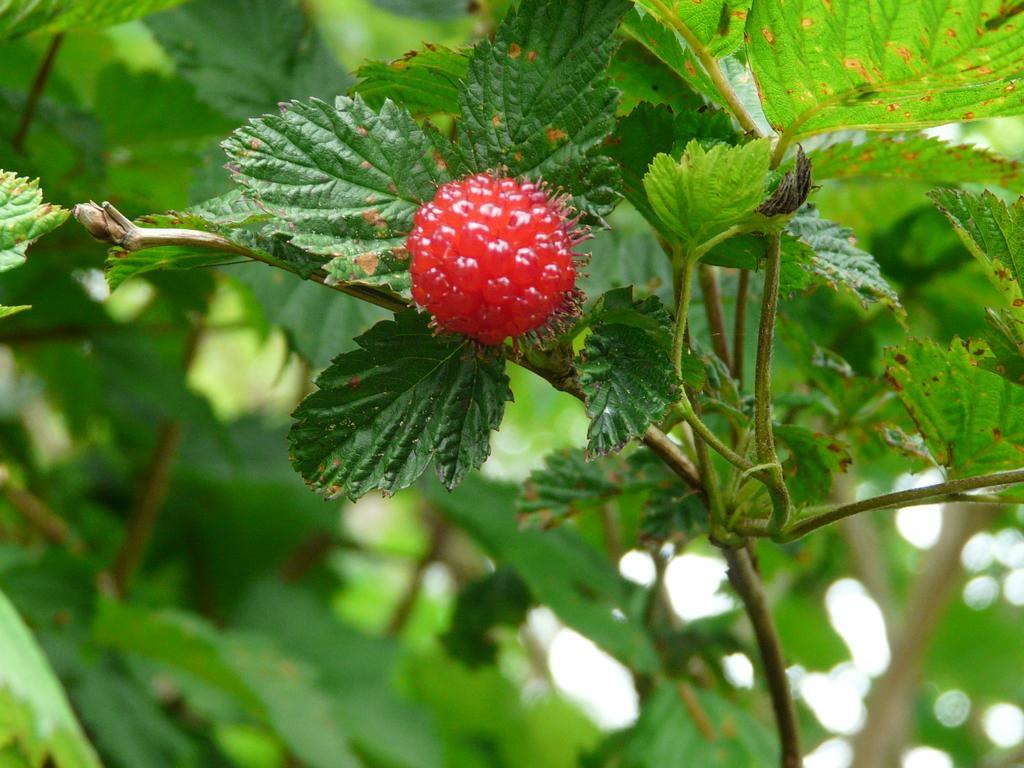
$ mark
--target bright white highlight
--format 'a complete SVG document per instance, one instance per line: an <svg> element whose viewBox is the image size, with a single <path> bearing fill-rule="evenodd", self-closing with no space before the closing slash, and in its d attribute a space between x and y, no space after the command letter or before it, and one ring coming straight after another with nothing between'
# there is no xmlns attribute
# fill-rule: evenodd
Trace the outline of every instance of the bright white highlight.
<svg viewBox="0 0 1024 768"><path fill-rule="evenodd" d="M859 731L863 726L867 714L862 700L870 685L869 680L850 664L840 664L828 673L806 673L799 684L799 691L821 724L830 731L845 735L851 735Z"/></svg>
<svg viewBox="0 0 1024 768"><path fill-rule="evenodd" d="M984 713L982 720L985 732L989 739L998 747L1007 748L1015 747L1024 741L1024 711L1012 704L1006 703L999 703L988 708Z"/></svg>
<svg viewBox="0 0 1024 768"><path fill-rule="evenodd" d="M902 763L902 768L954 768L953 761L947 753L930 747L918 747L907 752L904 756Z"/></svg>
<svg viewBox="0 0 1024 768"><path fill-rule="evenodd" d="M992 577L986 575L973 578L964 586L963 598L968 607L974 610L983 610L991 605L998 597L1000 590L999 582Z"/></svg>
<svg viewBox="0 0 1024 768"><path fill-rule="evenodd" d="M1018 530L1010 528L998 532L994 539L994 556L1002 564L1010 568L1017 568L1024 567L1024 534Z"/></svg>
<svg viewBox="0 0 1024 768"><path fill-rule="evenodd" d="M723 560L719 558L689 554L685 554L674 559L669 563L665 576L665 582L673 610L683 619L688 621L723 613L733 608L734 604L732 599L718 590L725 580L727 568Z"/></svg>
<svg viewBox="0 0 1024 768"><path fill-rule="evenodd" d="M943 726L950 728L961 726L966 722L971 710L971 703L969 697L962 691L953 689L945 692L939 696L934 705L934 710L936 717Z"/></svg>
<svg viewBox="0 0 1024 768"><path fill-rule="evenodd" d="M656 568L654 560L649 553L638 550L632 550L625 553L619 561L619 570L622 576L627 579L643 586L649 586L654 583L656 576Z"/></svg>
<svg viewBox="0 0 1024 768"><path fill-rule="evenodd" d="M847 768L852 764L853 752L849 743L845 739L833 738L822 743L812 752L805 757L803 764L804 768Z"/></svg>
<svg viewBox="0 0 1024 768"><path fill-rule="evenodd" d="M890 656L884 619L878 606L859 582L845 577L831 585L826 594L825 601L832 625L850 649L853 662L860 672L873 677L883 673L889 664Z"/></svg>
<svg viewBox="0 0 1024 768"><path fill-rule="evenodd" d="M968 540L961 553L961 562L968 571L977 573L986 569L994 562L994 537L988 533L978 533Z"/></svg>
<svg viewBox="0 0 1024 768"><path fill-rule="evenodd" d="M1011 604L1015 606L1024 606L1024 568L1011 571L1004 580L1003 585L1003 593L1006 600Z"/></svg>
<svg viewBox="0 0 1024 768"><path fill-rule="evenodd" d="M734 687L748 689L753 688L754 682L754 668L750 659L744 653L735 653L722 658L723 670L726 678Z"/></svg>
<svg viewBox="0 0 1024 768"><path fill-rule="evenodd" d="M549 665L556 685L567 697L573 700L601 727L607 729L616 729L629 726L637 719L639 707L638 697L629 670L614 659L602 651L588 639L569 629L561 629L556 634L549 650Z"/></svg>
<svg viewBox="0 0 1024 768"><path fill-rule="evenodd" d="M942 505L923 505L900 509L896 515L896 527L901 536L915 547L922 550L931 548L937 542L942 529ZM904 475L899 478L896 485L898 490L918 488L943 481L942 474L936 470L929 470L917 476Z"/></svg>

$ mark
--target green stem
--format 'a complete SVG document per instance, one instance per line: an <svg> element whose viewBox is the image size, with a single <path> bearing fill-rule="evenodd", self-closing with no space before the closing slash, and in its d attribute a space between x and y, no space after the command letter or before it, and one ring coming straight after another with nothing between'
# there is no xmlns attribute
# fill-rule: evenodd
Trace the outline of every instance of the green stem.
<svg viewBox="0 0 1024 768"><path fill-rule="evenodd" d="M961 479L883 495L861 501L829 508L808 509L809 516L789 526L779 538L784 541L791 541L801 537L812 531L864 511L900 508L917 504L953 500L960 502L968 501L982 503L1013 503L1014 499L1001 500L997 497L983 497L961 496L964 492L985 488L995 488L1024 482L1024 469L1020 469Z"/></svg>
<svg viewBox="0 0 1024 768"><path fill-rule="evenodd" d="M689 306L691 301L693 281L696 261L688 257L682 262L681 282L676 313L676 325L673 339L672 358L677 378L682 382L682 360L684 348Z"/></svg>
<svg viewBox="0 0 1024 768"><path fill-rule="evenodd" d="M647 0L657 10L663 21L673 28L685 41L706 72L725 104L745 131L757 136L762 135L752 117L740 101L735 91L722 71L717 60L708 49L678 17L663 0Z"/></svg>
<svg viewBox="0 0 1024 768"><path fill-rule="evenodd" d="M775 468L767 473L770 477L769 489L773 504L773 529L777 532L783 531L788 523L791 504L776 451L772 421L772 384L771 373L775 328L777 316L780 272L781 268L781 235L777 233L767 237L767 247L764 291L759 330L755 377L754 428L756 457L759 464L771 465Z"/></svg>

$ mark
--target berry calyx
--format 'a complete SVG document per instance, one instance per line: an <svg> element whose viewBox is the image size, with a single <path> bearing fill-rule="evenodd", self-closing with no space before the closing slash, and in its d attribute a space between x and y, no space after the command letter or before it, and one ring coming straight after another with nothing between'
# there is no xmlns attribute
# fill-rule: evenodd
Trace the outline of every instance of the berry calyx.
<svg viewBox="0 0 1024 768"><path fill-rule="evenodd" d="M409 238L413 299L430 313L438 327L446 331L460 333L489 345L502 344L507 337L517 338L541 328L557 313L571 304L576 276L574 246L584 238L577 219L570 217L564 203L533 182L479 174L440 186L433 200L418 209Z"/></svg>

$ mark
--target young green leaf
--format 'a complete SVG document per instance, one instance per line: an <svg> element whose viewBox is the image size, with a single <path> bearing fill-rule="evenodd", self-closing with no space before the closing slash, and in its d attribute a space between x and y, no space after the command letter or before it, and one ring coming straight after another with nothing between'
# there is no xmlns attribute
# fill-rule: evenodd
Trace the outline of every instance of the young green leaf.
<svg viewBox="0 0 1024 768"><path fill-rule="evenodd" d="M902 138L890 137L873 138L862 143L842 142L811 153L815 180L865 178L876 178L900 181L920 181L937 184L954 184L968 182L997 185L1018 192L1024 191L1024 163L1002 156L984 148L970 145L951 145L937 138L921 134Z"/></svg>
<svg viewBox="0 0 1024 768"><path fill-rule="evenodd" d="M616 44L614 33L629 4L626 0L566 0L558 3L526 0L518 8L508 13L492 41L484 40L474 50L461 100L462 125L458 141L475 168L482 170L504 168L512 175L540 177L572 194L575 207L597 219L608 213L616 202L614 166L597 148L613 128L617 93L609 84L605 69Z"/></svg>
<svg viewBox="0 0 1024 768"><path fill-rule="evenodd" d="M458 484L469 470L480 466L489 454L489 432L499 426L506 401L512 398L501 357L483 355L464 339L436 336L421 315L411 310L378 324L358 339L359 350L339 356L317 380L319 390L306 398L295 412L295 420L289 435L293 464L310 486L328 496L346 495L353 500L376 488L392 493L413 483L433 459L438 477L449 489Z"/></svg>
<svg viewBox="0 0 1024 768"><path fill-rule="evenodd" d="M57 206L44 202L38 182L30 180L0 169L0 273L21 265L26 261L26 252L29 246L44 235L60 226L69 215L67 211ZM5 307L0 304L0 319L28 308L27 306Z"/></svg>
<svg viewBox="0 0 1024 768"><path fill-rule="evenodd" d="M586 410L592 421L588 431L588 455L599 456L618 451L630 440L643 434L651 424L659 422L678 397L678 383L671 359L670 316L658 299L651 297L639 302L633 302L631 287L608 292L597 305L592 333L587 337L579 365L580 383L585 396Z"/></svg>
<svg viewBox="0 0 1024 768"><path fill-rule="evenodd" d="M277 0L199 0L146 20L157 39L174 61L180 74L195 86L197 97L223 114L236 120L244 120L272 109L281 101L314 97L330 100L347 89L352 80L316 33L296 3Z"/></svg>
<svg viewBox="0 0 1024 768"><path fill-rule="evenodd" d="M986 352L955 339L947 351L931 340L911 340L900 348L888 350L886 375L913 419L932 455L955 478L1019 468L1024 447L1024 388L979 367L976 352Z"/></svg>
<svg viewBox="0 0 1024 768"><path fill-rule="evenodd" d="M788 232L797 238L813 252L806 261L802 260L807 270L817 279L827 284L834 289L843 289L852 293L864 307L879 301L883 302L901 318L906 315L896 293L883 277L876 261L870 254L856 247L852 230L820 217L818 210L813 205L807 205L789 223Z"/></svg>
<svg viewBox="0 0 1024 768"><path fill-rule="evenodd" d="M645 48L666 66L668 71L678 78L677 90L681 90L685 86L707 98L717 101L717 91L705 72L685 43L677 33L657 20L655 16L643 10L641 3L626 15L622 24L622 31Z"/></svg>
<svg viewBox="0 0 1024 768"><path fill-rule="evenodd" d="M401 104L415 115L430 115L440 113L456 114L459 110L459 95L468 70L469 56L463 51L429 43L423 50L413 51L391 62L370 61L360 66L356 73L358 80L354 88L372 108L378 109L389 99Z"/></svg>
<svg viewBox="0 0 1024 768"><path fill-rule="evenodd" d="M580 450L566 450L550 454L546 459L543 467L532 472L527 480L524 491L517 504L517 510L521 518L530 524L546 530L622 494L626 484L626 460L619 456L607 456L589 462Z"/></svg>
<svg viewBox="0 0 1024 768"><path fill-rule="evenodd" d="M660 223L662 232L677 241L696 246L727 230L750 220L754 212L764 199L771 154L770 140L761 139L737 147L719 144L707 150L696 140L690 141L679 161L664 153L656 155L643 182L650 204Z"/></svg>
<svg viewBox="0 0 1024 768"><path fill-rule="evenodd" d="M0 591L0 713L0 743L6 747L0 756L9 754L8 749L25 758L31 766L51 764L57 768L100 768L100 762L85 736L55 675L36 641L14 607Z"/></svg>
<svg viewBox="0 0 1024 768"><path fill-rule="evenodd" d="M911 2L887 3L882 0L831 0L826 3L754 2L747 23L748 55L761 92L764 109L772 126L793 141L814 134L842 129L905 130L958 121L1024 112L1024 102L1014 80L1024 67L1024 27L1019 22L1020 6L994 2L948 3Z"/></svg>
<svg viewBox="0 0 1024 768"><path fill-rule="evenodd" d="M354 99L339 96L334 107L318 100L288 104L281 115L266 115L237 130L224 146L233 163L234 175L250 197L274 216L265 231L288 238L295 247L332 259L324 268L339 281L387 285L399 293L409 291L408 258L404 243L418 206L434 197L438 185L450 179L445 162L435 154L435 146L407 111L388 101L377 113L357 95Z"/></svg>

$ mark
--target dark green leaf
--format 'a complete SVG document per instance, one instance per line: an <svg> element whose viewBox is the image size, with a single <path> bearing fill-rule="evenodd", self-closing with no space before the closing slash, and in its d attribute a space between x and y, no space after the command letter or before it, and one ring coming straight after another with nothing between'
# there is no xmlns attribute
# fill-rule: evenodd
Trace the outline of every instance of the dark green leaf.
<svg viewBox="0 0 1024 768"><path fill-rule="evenodd" d="M842 289L850 292L866 307L875 302L882 301L901 317L905 315L896 293L883 277L877 263L870 254L856 247L852 230L820 217L818 210L812 205L807 205L790 222L788 231L813 251L813 255L805 262L808 270L815 278L835 289Z"/></svg>
<svg viewBox="0 0 1024 768"><path fill-rule="evenodd" d="M470 0L372 0L373 4L379 8L400 15L432 21L441 21L456 18L467 13L470 7Z"/></svg>
<svg viewBox="0 0 1024 768"><path fill-rule="evenodd" d="M438 113L456 114L459 110L459 95L468 68L469 58L465 52L436 45L429 45L422 50L409 52L401 58L390 62L370 61L360 66L356 73L358 80L354 88L372 108L378 109L389 99L401 104L415 115L430 115Z"/></svg>
<svg viewBox="0 0 1024 768"><path fill-rule="evenodd" d="M852 460L847 446L841 441L798 425L775 425L774 434L790 451L790 458L783 462L785 481L795 505L824 504L830 499L835 474L846 472Z"/></svg>
<svg viewBox="0 0 1024 768"><path fill-rule="evenodd" d="M78 27L104 27L123 23L147 14L179 4L184 0L104 0L100 2L77 2L73 0L15 0L5 4L0 20L0 40L21 36L41 28L56 32Z"/></svg>
<svg viewBox="0 0 1024 768"><path fill-rule="evenodd" d="M292 244L311 253L333 258L324 268L338 281L385 284L400 292L409 290L408 255L404 244L418 206L434 197L438 185L450 179L445 166L435 155L433 145L407 111L387 101L378 114L358 96L354 99L339 97L334 108L322 101L288 104L281 115L267 115L236 131L224 146L234 164L233 169L246 194L275 217L266 229L289 239Z"/></svg>
<svg viewBox="0 0 1024 768"><path fill-rule="evenodd" d="M675 17L688 29L698 43L706 47L718 59L733 52L742 44L745 23L753 0L711 0L707 2L669 2L675 13ZM661 18L659 5L646 0L639 0L636 4L657 18Z"/></svg>
<svg viewBox="0 0 1024 768"><path fill-rule="evenodd" d="M614 127L616 92L609 85L605 69L616 42L612 34L629 5L625 0L567 0L559 3L527 0L508 13L493 41L486 40L477 45L470 60L466 89L462 90L460 144L478 170L506 168L510 174L542 177L573 195L575 207L598 219L612 210L615 179L610 161L596 149ZM610 190L594 196L592 189L597 182Z"/></svg>
<svg viewBox="0 0 1024 768"><path fill-rule="evenodd" d="M343 494L355 499L376 488L390 493L412 484L433 459L438 476L449 489L458 484L469 470L478 467L488 457L490 431L500 424L505 402L511 398L503 360L494 353L479 352L465 339L436 336L427 325L424 317L410 310L377 325L357 340L362 349L339 356L317 380L319 391L307 397L295 412L296 421L289 435L293 464L309 485L330 497Z"/></svg>
<svg viewBox="0 0 1024 768"><path fill-rule="evenodd" d="M653 297L634 303L630 287L609 292L601 299L595 309L592 333L587 337L579 365L580 383L585 396L587 413L592 420L588 433L588 454L597 456L620 450L629 440L641 436L651 424L659 422L678 397L678 382L671 358L670 316L659 300Z"/></svg>
<svg viewBox="0 0 1024 768"><path fill-rule="evenodd" d="M509 568L501 568L471 583L460 591L448 631L442 637L442 641L448 652L471 668L495 663L497 659L498 645L490 635L492 628L499 626L518 627L525 619L532 602L529 590L516 573Z"/></svg>
<svg viewBox="0 0 1024 768"><path fill-rule="evenodd" d="M272 109L281 101L314 97L329 100L344 92L351 83L351 79L319 38L296 4L282 0L198 0L173 11L146 20L158 40L175 62L181 75L194 84L199 98L228 117L244 120Z"/></svg>

